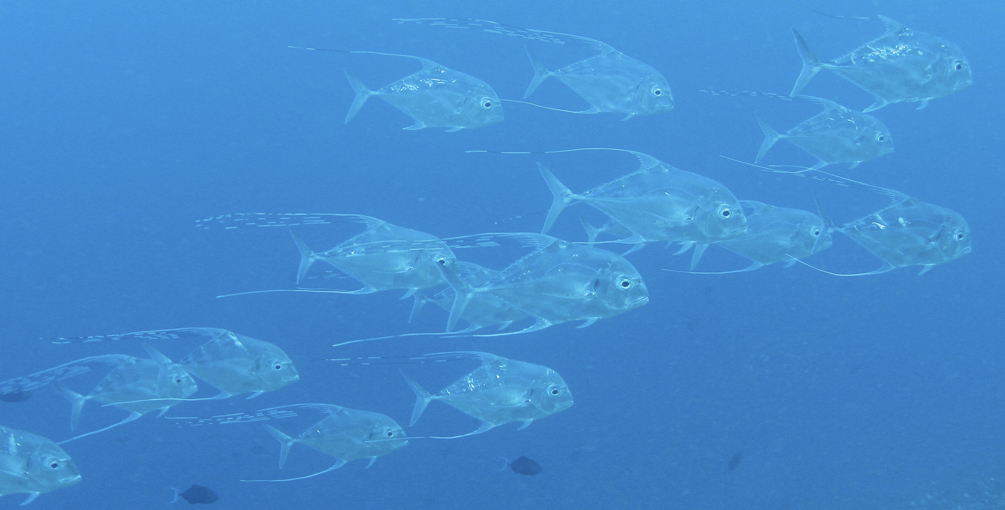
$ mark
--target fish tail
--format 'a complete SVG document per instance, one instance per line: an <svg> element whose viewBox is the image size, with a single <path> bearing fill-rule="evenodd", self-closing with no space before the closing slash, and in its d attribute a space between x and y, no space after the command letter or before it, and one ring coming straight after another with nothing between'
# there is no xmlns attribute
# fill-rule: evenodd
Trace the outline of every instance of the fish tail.
<svg viewBox="0 0 1005 510"><path fill-rule="evenodd" d="M433 397L430 393L423 388L415 381L402 371L402 375L410 387L416 395L416 401L410 421L410 426L413 426L418 420Z"/></svg>
<svg viewBox="0 0 1005 510"><path fill-rule="evenodd" d="M538 167L550 190L553 194L553 202L548 212L546 220L541 233L546 233L553 225L562 211L572 200L574 194L564 185L545 167L538 162Z"/></svg>
<svg viewBox="0 0 1005 510"><path fill-rule="evenodd" d="M355 96L352 104L343 123L348 123L373 93L370 89L369 89L357 78L346 72L344 72L349 82L355 93Z"/></svg>
<svg viewBox="0 0 1005 510"><path fill-rule="evenodd" d="M797 31L793 29L793 34L803 65L801 72L790 94L790 98L798 95L811 79L822 69L823 65L811 50L806 42L803 38Z"/></svg>
<svg viewBox="0 0 1005 510"><path fill-rule="evenodd" d="M295 442L297 441L269 424L263 424L266 430L279 442L281 446L279 464L280 470L284 465L291 447Z"/></svg>
<svg viewBox="0 0 1005 510"><path fill-rule="evenodd" d="M441 263L436 265L444 279L454 292L455 296L449 314L446 332L448 333L453 330L474 294L474 289L457 274L453 268L446 267Z"/></svg>
<svg viewBox="0 0 1005 510"><path fill-rule="evenodd" d="M547 77L551 76L551 73L546 68L529 49L526 49L529 58L534 69L534 77L528 86L524 95L524 99L530 96L536 89Z"/></svg>
<svg viewBox="0 0 1005 510"><path fill-rule="evenodd" d="M87 398L69 389L54 384L57 390L72 403L71 416L71 422L70 427L71 431L74 431L79 422L80 416L83 406L86 402Z"/></svg>
<svg viewBox="0 0 1005 510"><path fill-rule="evenodd" d="M296 245L301 255L301 261L298 269L297 282L299 284L303 280L312 264L319 259L318 257L291 228L290 231Z"/></svg>
<svg viewBox="0 0 1005 510"><path fill-rule="evenodd" d="M757 121L765 137L760 147L757 155L755 159L755 164L759 164L766 154L781 137L781 135L770 126L758 117L757 116Z"/></svg>

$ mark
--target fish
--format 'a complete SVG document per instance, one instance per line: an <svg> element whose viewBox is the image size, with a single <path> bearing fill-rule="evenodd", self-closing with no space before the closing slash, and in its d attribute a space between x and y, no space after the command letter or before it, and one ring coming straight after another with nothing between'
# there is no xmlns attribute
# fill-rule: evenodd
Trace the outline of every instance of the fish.
<svg viewBox="0 0 1005 510"><path fill-rule="evenodd" d="M218 495L211 489L207 487L199 485L193 485L184 491L179 491L178 489L172 488L175 494L173 499L168 503L174 503L182 498L190 504L211 504L219 499Z"/></svg>
<svg viewBox="0 0 1005 510"><path fill-rule="evenodd" d="M54 491L77 483L82 479L79 470L72 458L58 445L49 439L26 431L0 426L0 496L22 493L29 494L20 505L27 505L36 499L40 494Z"/></svg>
<svg viewBox="0 0 1005 510"><path fill-rule="evenodd" d="M274 344L242 335L224 329L194 327L144 331L116 334L57 339L57 344L87 343L117 340L136 341L150 341L195 339L210 338L177 363L182 369L220 390L220 394L210 399L221 399L250 392L248 399L256 397L265 392L279 389L300 380L295 366L287 354ZM201 399L170 399L188 401Z"/></svg>
<svg viewBox="0 0 1005 510"><path fill-rule="evenodd" d="M0 401L11 403L21 402L27 400L33 396L33 391L26 391L22 389L17 389L10 392L0 394Z"/></svg>
<svg viewBox="0 0 1005 510"><path fill-rule="evenodd" d="M58 442L61 444L99 433L136 420L144 414L157 410L162 415L170 408L197 391L197 385L193 378L180 366L149 346L145 346L151 359L132 357L113 369L85 396L62 386L56 388L72 403L71 430L76 429L83 406L89 401L93 400L124 409L131 412L125 419L108 426Z"/></svg>
<svg viewBox="0 0 1005 510"><path fill-rule="evenodd" d="M891 203L885 207L856 220L838 226L825 217L831 229L850 238L882 261L881 267L867 273L843 274L822 271L837 276L858 276L880 274L902 267L921 266L920 274L927 272L934 266L952 261L971 253L971 232L966 220L957 212L947 208L925 202L898 191L828 174L834 180L882 194L891 198Z"/></svg>
<svg viewBox="0 0 1005 510"><path fill-rule="evenodd" d="M919 102L919 109L926 107L930 100L946 96L970 86L972 82L972 71L969 63L959 46L938 36L913 30L885 16L879 15L886 28L884 34L862 45L843 56L828 62L822 62L815 56L802 36L794 29L793 34L804 65L790 95L796 96L820 70L828 70L846 79L875 96L875 102L863 111L867 113L879 109L889 104L903 102Z"/></svg>
<svg viewBox="0 0 1005 510"><path fill-rule="evenodd" d="M485 32L559 44L576 44L598 53L555 70L548 70L529 49L527 52L534 70L534 76L527 88L523 98L529 97L545 79L553 77L566 85L589 104L591 108L571 113L592 114L609 112L625 114L623 121L638 115L651 115L672 111L675 105L669 84L664 76L654 68L617 50L611 46L598 40L576 35L524 28L481 19L447 18L422 18L418 19L395 19L400 23L413 23L454 28L480 29Z"/></svg>
<svg viewBox="0 0 1005 510"><path fill-rule="evenodd" d="M53 383L88 373L97 368L114 368L132 360L132 356L113 354L88 357L79 359L24 376L17 377L0 382L0 395L22 396L26 394L30 396L32 391L49 385Z"/></svg>
<svg viewBox="0 0 1005 510"><path fill-rule="evenodd" d="M481 424L478 429L462 435L447 437L434 437L438 439L454 439L483 433L505 423L520 422L521 431L533 422L569 408L573 405L573 398L568 386L558 373L545 366L509 359L485 352L469 351L448 352L428 354L427 357L470 357L480 360L480 366L435 394L431 394L402 371L403 377L416 395L416 401L410 421L410 427L417 422L430 402L439 400L479 420Z"/></svg>
<svg viewBox="0 0 1005 510"><path fill-rule="evenodd" d="M444 281L437 266L456 263L456 256L443 240L430 234L392 224L374 217L354 214L324 213L317 214L295 213L234 213L201 220L196 225L205 228L220 226L230 229L248 226L267 227L328 224L333 220L349 220L364 224L364 231L354 235L330 249L315 253L291 228L291 233L301 255L296 282L303 281L312 265L321 260L361 282L363 287L353 290L309 289L291 289L285 291L351 294L366 294L385 290L404 289L406 298L417 290L442 285ZM231 296L276 291L252 291L224 295Z"/></svg>
<svg viewBox="0 0 1005 510"><path fill-rule="evenodd" d="M527 476L532 476L540 474L542 471L540 464L535 461L524 456L522 456L512 461L506 459L506 467L509 467L514 473Z"/></svg>
<svg viewBox="0 0 1005 510"><path fill-rule="evenodd" d="M441 271L455 295L451 308L446 332L452 331L470 303L498 300L524 312L535 320L534 324L518 331L473 336L497 336L532 332L565 322L582 320L580 327L586 327L599 319L612 317L648 304L648 292L641 276L633 265L621 256L602 249L570 243L547 235L527 233L513 234L500 233L469 236L468 240L478 244L499 241L515 240L530 244L531 251L500 271L494 277L479 285L473 285L461 278L454 267L440 266ZM462 238L450 238L451 242L461 242Z"/></svg>
<svg viewBox="0 0 1005 510"><path fill-rule="evenodd" d="M677 242L687 245L708 243L740 236L746 231L746 219L738 200L725 186L709 178L671 166L649 155L631 150L603 148L585 148L566 151L552 151L547 153L599 150L623 152L634 155L639 160L639 168L633 172L580 193L574 193L557 179L543 164L537 165L554 197L541 233L547 233L565 208L574 203L584 203L604 213L632 235L616 242L640 245L651 242Z"/></svg>
<svg viewBox="0 0 1005 510"><path fill-rule="evenodd" d="M519 307L489 293L480 293L473 295L460 314L459 319L468 322L471 326L457 333L466 333L494 325L498 326L502 329L514 322L528 318L528 313ZM477 286L486 284L498 276L499 272L473 263L458 261L457 266L459 276L467 286ZM425 303L432 303L450 312L457 295L453 288L447 287L428 297L420 291L414 295L415 301L409 320L410 324Z"/></svg>
<svg viewBox="0 0 1005 510"><path fill-rule="evenodd" d="M806 96L796 97L822 105L824 110L784 132L780 134L758 117L757 120L765 137L754 162L759 165L767 153L779 139L787 141L819 159L816 164L799 172L817 170L833 164L848 163L850 168L856 168L860 163L892 153L894 149L893 140L888 128L878 119L870 115L852 110L828 100Z"/></svg>
<svg viewBox="0 0 1005 510"><path fill-rule="evenodd" d="M346 71L345 75L356 95L345 119L346 124L353 118L370 97L380 98L413 119L414 124L402 129L409 130L442 127L448 132L491 125L504 120L503 104L491 86L476 77L451 69L426 58L411 55L358 50L340 50L291 46L291 48L318 51L389 56L416 60L421 66L420 70L375 90L371 90L359 79Z"/></svg>
<svg viewBox="0 0 1005 510"><path fill-rule="evenodd" d="M832 246L831 229L827 227L823 219L808 211L771 205L751 200L740 200L741 205L746 215L748 228L745 234L736 238L713 243L751 261L750 265L745 268L733 271L718 272L713 274L752 271L770 264L783 262L790 266L798 259L802 259ZM696 246L691 265L691 272L695 268L708 245Z"/></svg>
<svg viewBox="0 0 1005 510"><path fill-rule="evenodd" d="M335 404L293 404L264 409L252 415L223 417L218 423L241 423L245 421L261 421L265 419L289 418L304 410L322 413L326 416L295 437L290 436L271 425L263 424L266 429L281 445L279 467L283 468L291 447L298 442L335 458L336 462L331 467L315 473L294 478L275 480L240 480L244 482L285 482L311 478L337 469L354 460L369 459L368 467L374 463L377 457L382 456L404 447L409 443L403 428L389 416L374 412L352 409L336 405Z"/></svg>

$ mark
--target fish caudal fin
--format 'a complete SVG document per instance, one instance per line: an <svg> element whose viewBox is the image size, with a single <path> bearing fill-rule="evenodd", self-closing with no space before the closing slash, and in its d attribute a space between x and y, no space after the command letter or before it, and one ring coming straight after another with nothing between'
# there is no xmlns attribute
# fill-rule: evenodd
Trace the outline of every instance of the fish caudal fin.
<svg viewBox="0 0 1005 510"><path fill-rule="evenodd" d="M70 430L74 431L79 422L80 416L83 406L86 402L87 398L71 390L54 384L54 386L66 399L70 401L72 406L71 413L71 419Z"/></svg>
<svg viewBox="0 0 1005 510"><path fill-rule="evenodd" d="M289 451L291 447L296 441L294 439L270 425L264 423L264 427L280 444L281 448L279 462L279 468L282 469L288 456Z"/></svg>
<svg viewBox="0 0 1005 510"><path fill-rule="evenodd" d="M296 245L301 255L301 261L298 269L297 280L298 285L303 280L312 264L319 259L319 258L294 231L290 229L291 234Z"/></svg>
<svg viewBox="0 0 1005 510"><path fill-rule="evenodd" d="M375 93L370 90L357 78L346 72L344 72L349 82L355 93L355 96L352 104L343 123L348 123L355 115L367 100L367 99Z"/></svg>
<svg viewBox="0 0 1005 510"><path fill-rule="evenodd" d="M564 185L542 164L538 162L538 167L549 188L553 195L553 201L542 229L542 233L547 233L566 206L572 202L574 194Z"/></svg>
<svg viewBox="0 0 1005 510"><path fill-rule="evenodd" d="M475 292L471 285L464 281L452 267L447 267L443 264L437 264L437 267L444 279L454 292L455 296L449 314L446 333L450 333L455 327Z"/></svg>
<svg viewBox="0 0 1005 510"><path fill-rule="evenodd" d="M781 135L758 117L756 117L759 125L765 137L760 147L757 155L755 159L755 164L759 164L766 154L781 137Z"/></svg>
<svg viewBox="0 0 1005 510"><path fill-rule="evenodd" d="M534 69L534 76L527 88L523 97L525 99L531 95L536 89L547 77L551 76L551 74L543 64L536 57L528 48L527 51L528 56Z"/></svg>
<svg viewBox="0 0 1005 510"><path fill-rule="evenodd" d="M809 48L806 42L798 32L793 29L793 34L803 65L801 72L790 94L790 98L798 95L807 84L823 67L823 65Z"/></svg>
<svg viewBox="0 0 1005 510"><path fill-rule="evenodd" d="M421 416L428 404L433 398L431 394L420 386L420 385L403 372L401 372L405 380L416 395L416 401L410 421L410 426L413 426Z"/></svg>

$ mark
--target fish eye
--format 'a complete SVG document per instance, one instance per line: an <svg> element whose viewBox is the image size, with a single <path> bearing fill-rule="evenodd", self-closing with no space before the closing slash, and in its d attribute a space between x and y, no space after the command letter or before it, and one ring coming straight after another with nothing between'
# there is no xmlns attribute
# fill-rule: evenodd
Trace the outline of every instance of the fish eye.
<svg viewBox="0 0 1005 510"><path fill-rule="evenodd" d="M877 142L881 142L885 141L886 137L885 136L883 133L877 133L875 138Z"/></svg>
<svg viewBox="0 0 1005 510"><path fill-rule="evenodd" d="M391 438L392 438L395 436L395 432L393 430L389 429L385 432L386 437Z"/></svg>
<svg viewBox="0 0 1005 510"><path fill-rule="evenodd" d="M560 388L556 386L552 386L548 389L548 393L552 396L559 396L561 392Z"/></svg>
<svg viewBox="0 0 1005 510"><path fill-rule="evenodd" d="M964 240L965 236L964 232L960 231L958 231L954 234L954 238L958 241L960 241Z"/></svg>
<svg viewBox="0 0 1005 510"><path fill-rule="evenodd" d="M956 61L954 65L955 70L960 71L962 71L965 67L964 63L961 61Z"/></svg>
<svg viewBox="0 0 1005 510"><path fill-rule="evenodd" d="M633 284L631 280L627 278L622 278L620 282L620 285L622 289L627 289L631 288Z"/></svg>
<svg viewBox="0 0 1005 510"><path fill-rule="evenodd" d="M283 369L285 365L281 362L277 361L274 361L272 366L274 370L279 371Z"/></svg>
<svg viewBox="0 0 1005 510"><path fill-rule="evenodd" d="M662 95L663 93L662 89L658 86L654 86L651 91L653 95L658 97Z"/></svg>
<svg viewBox="0 0 1005 510"><path fill-rule="evenodd" d="M494 104L492 100L491 99L486 97L482 99L481 103L481 107L486 110L488 110L492 108Z"/></svg>
<svg viewBox="0 0 1005 510"><path fill-rule="evenodd" d="M56 471L62 467L62 463L58 459L52 458L47 458L45 464L47 468L52 471Z"/></svg>
<svg viewBox="0 0 1005 510"><path fill-rule="evenodd" d="M731 209L727 206L723 206L719 208L718 213L722 219L728 219L731 215Z"/></svg>
<svg viewBox="0 0 1005 510"><path fill-rule="evenodd" d="M821 229L817 228L813 228L811 231L811 235L814 237L817 237L821 235Z"/></svg>

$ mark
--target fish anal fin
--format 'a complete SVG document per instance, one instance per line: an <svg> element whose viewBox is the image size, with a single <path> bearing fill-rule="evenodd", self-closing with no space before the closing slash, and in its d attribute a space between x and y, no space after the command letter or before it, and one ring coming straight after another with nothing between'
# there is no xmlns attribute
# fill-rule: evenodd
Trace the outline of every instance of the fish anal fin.
<svg viewBox="0 0 1005 510"><path fill-rule="evenodd" d="M427 127L425 124L418 120L417 119L413 125L402 128L404 130L419 130L424 129ZM450 131L449 129L448 132Z"/></svg>
<svg viewBox="0 0 1005 510"><path fill-rule="evenodd" d="M522 430L530 426L534 420L530 419L526 420L523 420L520 426L519 426L517 430Z"/></svg>
<svg viewBox="0 0 1005 510"><path fill-rule="evenodd" d="M20 506L24 506L29 504L35 500L40 494L41 493L36 491L34 492L30 492L25 500L20 503Z"/></svg>

